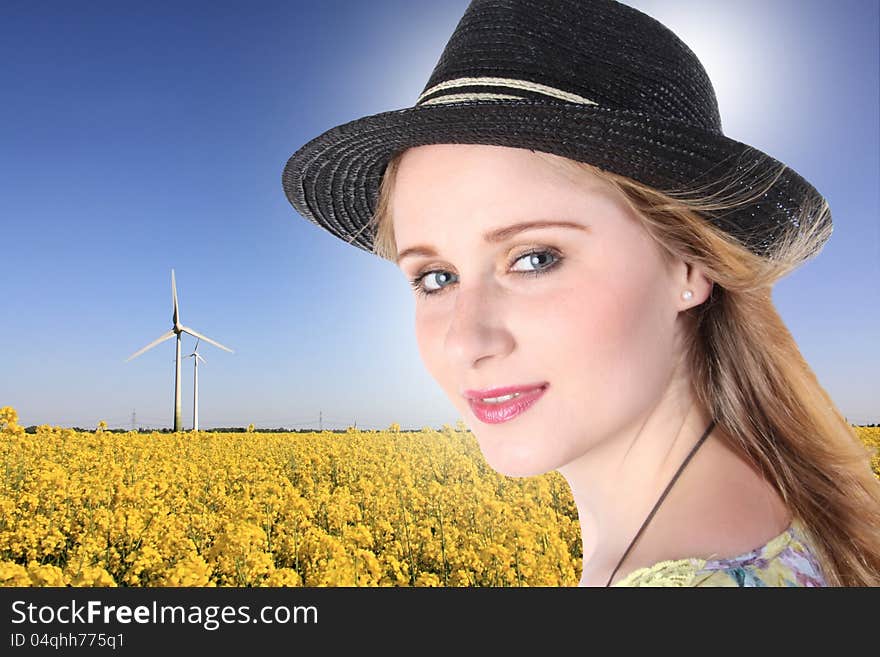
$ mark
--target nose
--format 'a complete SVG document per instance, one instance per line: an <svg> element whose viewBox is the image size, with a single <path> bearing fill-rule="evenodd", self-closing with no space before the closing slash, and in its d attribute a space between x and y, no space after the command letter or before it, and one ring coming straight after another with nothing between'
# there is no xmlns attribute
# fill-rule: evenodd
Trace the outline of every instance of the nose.
<svg viewBox="0 0 880 657"><path fill-rule="evenodd" d="M506 325L504 308L505 302L503 292L489 281L488 283L465 285L459 284L455 292L456 296L445 339L444 346L449 360L463 370L471 368L480 360L493 356L502 356L513 350L514 340Z"/></svg>

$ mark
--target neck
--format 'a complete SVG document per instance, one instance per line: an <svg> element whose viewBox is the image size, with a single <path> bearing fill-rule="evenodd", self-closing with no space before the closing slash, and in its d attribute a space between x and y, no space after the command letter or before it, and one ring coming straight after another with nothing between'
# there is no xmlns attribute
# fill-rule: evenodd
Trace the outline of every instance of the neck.
<svg viewBox="0 0 880 657"><path fill-rule="evenodd" d="M712 417L694 401L684 381L670 384L653 409L599 441L593 449L558 470L570 485L577 508L581 528L584 565L581 583L604 586L648 516L679 468L710 424ZM628 572L626 564L638 550L643 559L652 553L651 546L659 532L652 532L663 512L687 499L688 482L699 480L700 472L711 466L712 459L705 456L720 453L708 444L717 440L717 426L688 462L615 575L616 580Z"/></svg>

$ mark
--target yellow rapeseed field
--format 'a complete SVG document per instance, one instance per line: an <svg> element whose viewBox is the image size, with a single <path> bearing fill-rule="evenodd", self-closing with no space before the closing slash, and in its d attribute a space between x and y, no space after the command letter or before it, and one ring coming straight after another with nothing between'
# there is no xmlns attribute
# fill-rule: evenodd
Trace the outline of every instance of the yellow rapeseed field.
<svg viewBox="0 0 880 657"><path fill-rule="evenodd" d="M22 431L13 408L0 409L0 582L8 585L245 586L457 586L576 585L580 575L580 533L570 488L558 473L523 479L501 477L487 466L471 433L448 428L401 434L398 430L300 433L139 433L82 432L43 425L33 435Z"/></svg>
<svg viewBox="0 0 880 657"><path fill-rule="evenodd" d="M461 427L402 434L395 424L385 431L289 433L131 433L83 432L43 425L32 435L19 426L14 408L0 408L0 585L26 586L575 586L580 578L581 546L576 510L569 487L558 472L527 478L502 477L487 465L472 434ZM857 428L866 443L880 448L880 428ZM880 477L878 456L873 464Z"/></svg>

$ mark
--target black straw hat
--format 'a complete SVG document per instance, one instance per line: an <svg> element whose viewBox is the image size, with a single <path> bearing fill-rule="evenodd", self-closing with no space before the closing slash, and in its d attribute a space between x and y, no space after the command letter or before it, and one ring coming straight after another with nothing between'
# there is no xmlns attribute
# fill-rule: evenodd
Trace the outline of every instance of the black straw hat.
<svg viewBox="0 0 880 657"><path fill-rule="evenodd" d="M767 257L785 231L825 228L830 237L831 212L821 212L825 199L795 171L760 150L723 135L714 88L697 56L671 31L651 16L612 0L473 0L459 21L415 106L367 116L332 128L302 146L289 159L282 173L282 186L293 208L309 221L365 251L373 253L374 226L367 226L376 208L381 180L391 155L410 147L438 143L467 143L508 146L538 150L589 163L662 190L721 192L720 179L734 173L746 176L743 184L758 194L754 201L722 214L704 213L712 223L743 241L755 253Z"/></svg>

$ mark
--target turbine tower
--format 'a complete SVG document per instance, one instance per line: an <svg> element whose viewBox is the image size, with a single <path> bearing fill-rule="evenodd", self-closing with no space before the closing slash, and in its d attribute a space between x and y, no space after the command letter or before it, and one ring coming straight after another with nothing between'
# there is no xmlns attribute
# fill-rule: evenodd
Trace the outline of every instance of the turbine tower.
<svg viewBox="0 0 880 657"><path fill-rule="evenodd" d="M124 362L128 362L151 348L163 342L176 336L175 387L174 418L174 432L181 431L181 333L187 333L194 337L204 340L233 354L232 350L180 323L178 303L174 273L173 267L171 273L171 281L173 305L173 324L170 330L146 346L129 356Z"/></svg>
<svg viewBox="0 0 880 657"><path fill-rule="evenodd" d="M197 432L198 428L198 361L207 362L197 351L199 340L197 339L196 347L192 353L186 357L194 357L194 385L193 408L193 430Z"/></svg>

